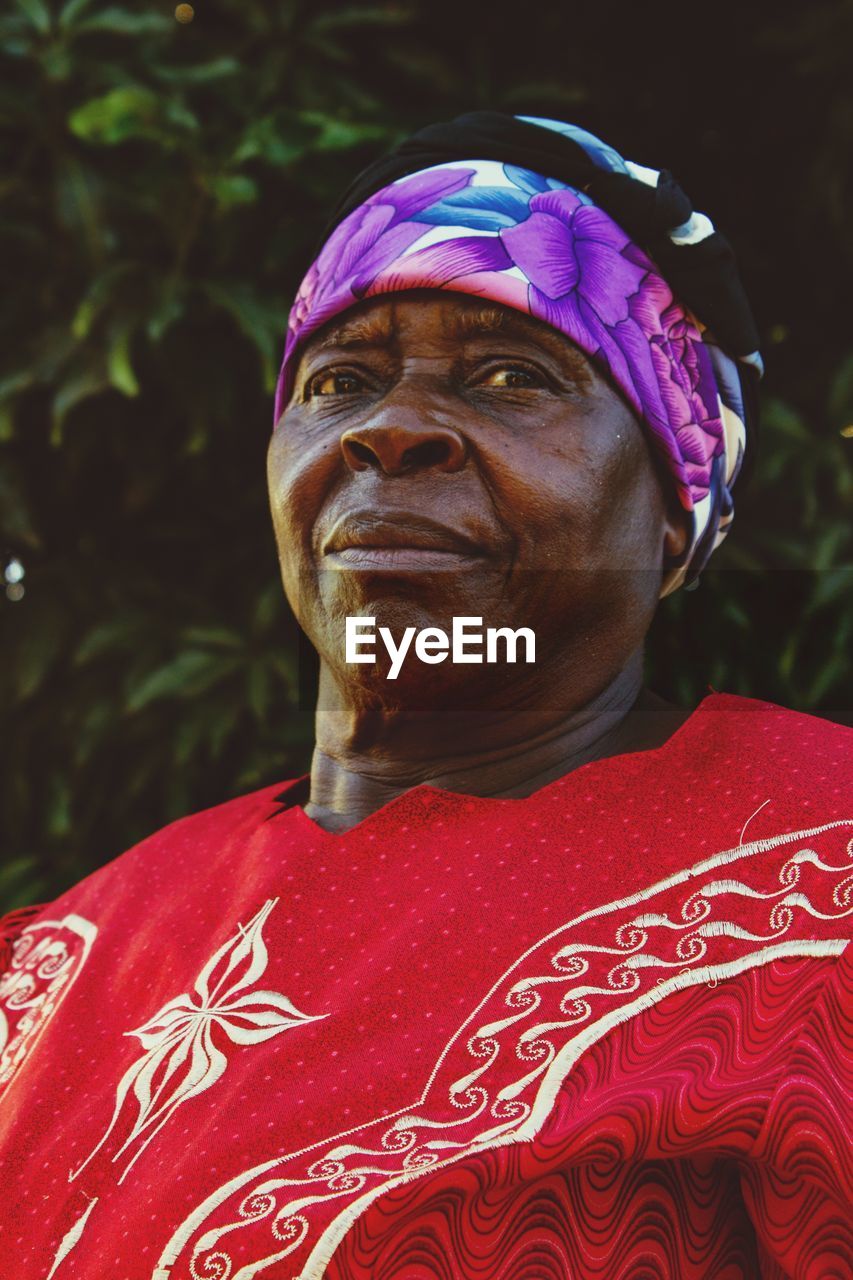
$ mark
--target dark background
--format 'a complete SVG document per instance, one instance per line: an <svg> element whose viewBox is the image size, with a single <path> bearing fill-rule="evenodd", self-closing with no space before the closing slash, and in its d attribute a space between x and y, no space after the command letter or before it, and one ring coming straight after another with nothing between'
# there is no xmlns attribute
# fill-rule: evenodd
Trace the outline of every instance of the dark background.
<svg viewBox="0 0 853 1280"><path fill-rule="evenodd" d="M853 722L850 651L853 646L853 345L848 321L853 255L849 193L853 152L853 5L845 0L819 4L473 3L421 0L347 6L315 0L198 0L193 22L180 26L169 3L83 0L9 0L0 19L0 131L4 152L0 196L4 266L0 367L0 571L17 558L24 579L0 582L3 854L0 909L48 899L171 818L306 770L312 719L300 697L296 631L282 598L266 501L264 468L274 382L290 299L333 199L359 167L411 129L477 106L557 116L592 128L634 161L669 169L735 243L762 334L767 370L761 452L756 478L737 493L734 529L695 590L663 601L649 644L649 682L663 694L692 707L710 686Z"/></svg>

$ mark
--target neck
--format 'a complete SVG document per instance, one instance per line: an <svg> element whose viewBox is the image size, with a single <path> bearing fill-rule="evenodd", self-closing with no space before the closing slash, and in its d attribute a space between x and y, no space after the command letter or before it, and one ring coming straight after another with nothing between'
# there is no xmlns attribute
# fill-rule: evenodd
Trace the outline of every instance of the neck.
<svg viewBox="0 0 853 1280"><path fill-rule="evenodd" d="M392 714L348 698L326 671L321 669L320 704L307 814L327 831L344 832L396 797L423 782L458 793L497 798L522 798L590 760L660 746L689 714L652 693L642 685L642 650L638 650L624 667L602 688L573 696L568 689L556 693L553 684L523 706L496 706L494 698L480 711L468 708L457 717L447 710L406 715L396 708Z"/></svg>

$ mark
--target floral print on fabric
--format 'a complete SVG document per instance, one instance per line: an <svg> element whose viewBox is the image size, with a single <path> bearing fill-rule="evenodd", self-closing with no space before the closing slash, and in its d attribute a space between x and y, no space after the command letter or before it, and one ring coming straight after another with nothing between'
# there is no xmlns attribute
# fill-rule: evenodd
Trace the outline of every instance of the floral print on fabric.
<svg viewBox="0 0 853 1280"><path fill-rule="evenodd" d="M683 508L692 516L692 541L671 574L668 591L696 573L727 531L732 509L729 487L739 469L743 431L725 431L715 363L724 358L704 337L697 321L678 301L648 255L608 215L580 191L516 166L486 160L439 165L396 181L374 194L340 223L305 276L290 314L284 359L276 395L275 422L279 420L291 390L299 350L307 337L340 312L369 297L411 289L449 289L495 301L535 317L566 335L591 358L630 403L672 476Z"/></svg>

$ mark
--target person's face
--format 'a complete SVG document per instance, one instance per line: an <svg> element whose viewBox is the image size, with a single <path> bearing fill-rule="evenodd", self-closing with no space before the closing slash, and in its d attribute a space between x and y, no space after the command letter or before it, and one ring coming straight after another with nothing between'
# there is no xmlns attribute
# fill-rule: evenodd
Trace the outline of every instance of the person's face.
<svg viewBox="0 0 853 1280"><path fill-rule="evenodd" d="M660 591L664 555L682 548L687 528L674 500L667 501L643 431L629 408L574 344L545 324L506 308L461 294L428 291L379 297L353 307L312 337L302 352L290 401L273 433L268 453L269 494L284 588L296 617L338 680L361 686L385 679L382 666L344 665L345 617L369 615L399 638L404 626L437 626L450 633L454 615L481 616L484 626L531 627L537 637L537 666L563 653L618 671L646 634ZM407 680L434 688L496 677L497 667L424 666L411 656L404 666ZM522 666L503 666L498 679L517 678Z"/></svg>

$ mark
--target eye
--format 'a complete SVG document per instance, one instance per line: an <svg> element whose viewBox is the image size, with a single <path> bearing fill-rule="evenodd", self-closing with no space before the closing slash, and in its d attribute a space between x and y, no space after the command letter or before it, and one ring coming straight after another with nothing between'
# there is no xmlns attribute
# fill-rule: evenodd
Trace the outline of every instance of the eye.
<svg viewBox="0 0 853 1280"><path fill-rule="evenodd" d="M324 370L311 377L306 386L306 398L325 397L340 395L350 395L359 391L363 385L362 380L354 373L346 371Z"/></svg>
<svg viewBox="0 0 853 1280"><path fill-rule="evenodd" d="M493 368L484 374L480 379L478 385L496 389L509 389L513 390L534 388L542 385L542 379L535 371L524 366L505 364Z"/></svg>

